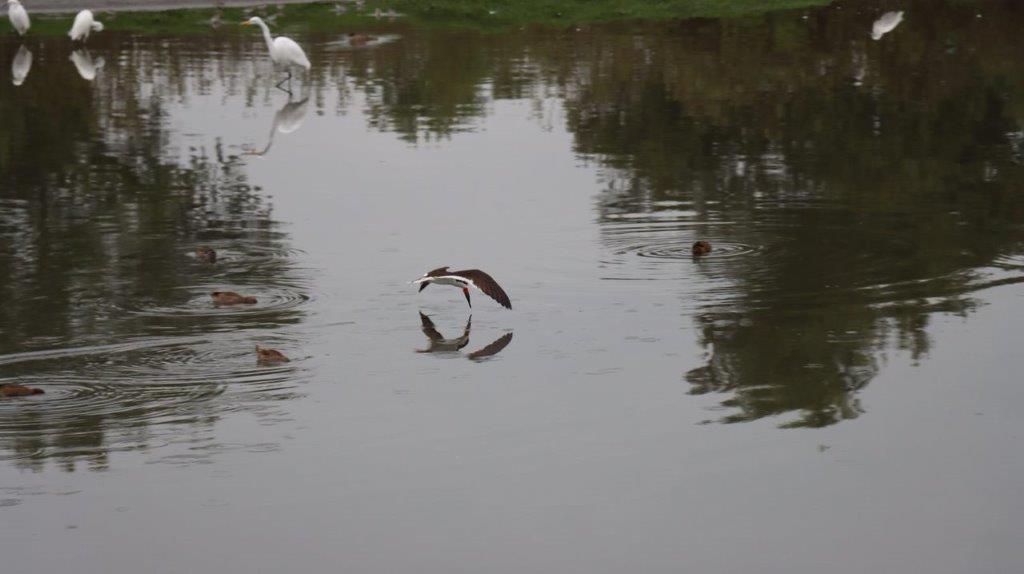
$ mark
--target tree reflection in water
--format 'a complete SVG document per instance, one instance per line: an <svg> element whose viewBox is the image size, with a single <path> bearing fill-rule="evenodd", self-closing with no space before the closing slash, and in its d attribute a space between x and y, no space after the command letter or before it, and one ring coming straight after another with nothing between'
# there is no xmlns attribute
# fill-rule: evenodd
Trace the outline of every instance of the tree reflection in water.
<svg viewBox="0 0 1024 574"><path fill-rule="evenodd" d="M391 25L401 39L366 50L333 51L327 38L309 38L310 58L318 66L303 97L318 114L334 94L338 113L347 113L358 93L369 127L390 132L413 144L475 130L495 100L530 100L538 121L557 98L578 155L601 170L605 188L596 198L598 223L615 278L660 279L682 298L683 316L694 319L707 362L683 375L692 394L723 393L726 423L778 415L783 426L823 426L859 415L858 392L876 376L888 352L898 348L921 360L929 351L928 321L934 312L969 314L974 290L1022 278L1009 253L1021 242L1024 63L1019 57L1024 9L1019 3L992 3L984 20L960 3L907 2L901 26L875 42L871 37L872 23L889 8L879 3L835 4L827 8L724 20L594 25L580 30L528 29L502 35ZM241 388L278 388L274 397L289 399L289 366L253 373L251 344L209 344L213 331L284 328L302 321L306 278L288 261L289 245L265 200L231 152L241 141L181 153L172 143L169 106L212 91L243 108L265 97L252 42L231 35L173 41L108 34L89 44L95 54L119 54L116 62L85 83L69 63L35 44L32 70L20 87L0 91L0 301L0 343L5 377L54 384L55 409L47 411L24 405L3 415L0 444L19 464L38 465L49 457L104 468L107 450L138 448L165 438L157 423L178 423L201 435ZM269 286L274 305L256 312L204 316L205 285L231 274L232 281ZM228 255L216 268L197 265L190 255L199 242ZM689 258L688 246L699 237L717 247L698 263ZM19 46L0 41L0 62L13 62ZM178 381L161 378L160 365L175 364Z"/></svg>

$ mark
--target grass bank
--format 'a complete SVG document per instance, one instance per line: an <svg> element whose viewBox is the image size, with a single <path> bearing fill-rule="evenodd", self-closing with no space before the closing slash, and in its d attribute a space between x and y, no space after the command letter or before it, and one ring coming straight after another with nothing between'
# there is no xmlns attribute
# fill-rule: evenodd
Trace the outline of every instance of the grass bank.
<svg viewBox="0 0 1024 574"><path fill-rule="evenodd" d="M209 33L216 21L227 27L239 22L247 15L276 16L273 27L303 27L312 31L339 29L376 24L387 20L386 15L392 12L399 14L398 20L422 24L498 30L512 26L531 24L565 27L590 23L629 20L666 20L700 17L732 17L793 8L827 5L829 0L430 0L368 0L360 6L352 2L267 5L248 7L185 9L158 11L136 11L100 12L97 16L109 30L158 35L188 35ZM35 14L30 35L64 35L72 22L71 14ZM13 30L5 16L0 23L0 33L12 34Z"/></svg>

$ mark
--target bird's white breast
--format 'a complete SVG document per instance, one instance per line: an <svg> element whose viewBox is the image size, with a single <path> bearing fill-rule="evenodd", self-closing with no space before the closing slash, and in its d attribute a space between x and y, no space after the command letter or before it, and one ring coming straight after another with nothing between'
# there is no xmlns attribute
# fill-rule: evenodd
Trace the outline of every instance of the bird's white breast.
<svg viewBox="0 0 1024 574"><path fill-rule="evenodd" d="M442 276L434 279L434 283L441 285L447 285L459 287L461 288L469 283L468 281L462 278L453 276Z"/></svg>

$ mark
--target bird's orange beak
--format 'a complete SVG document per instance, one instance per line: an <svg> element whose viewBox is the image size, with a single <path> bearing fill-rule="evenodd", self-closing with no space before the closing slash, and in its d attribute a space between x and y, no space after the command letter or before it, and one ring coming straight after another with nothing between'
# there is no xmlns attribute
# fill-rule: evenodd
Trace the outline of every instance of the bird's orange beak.
<svg viewBox="0 0 1024 574"><path fill-rule="evenodd" d="M249 21L244 21L240 23L242 26L246 26L251 25Z"/></svg>

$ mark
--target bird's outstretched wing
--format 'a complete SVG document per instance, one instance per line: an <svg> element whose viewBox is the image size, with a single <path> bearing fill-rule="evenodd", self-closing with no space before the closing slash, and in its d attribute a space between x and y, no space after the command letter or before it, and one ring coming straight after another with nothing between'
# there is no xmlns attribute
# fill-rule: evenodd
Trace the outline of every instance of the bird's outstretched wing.
<svg viewBox="0 0 1024 574"><path fill-rule="evenodd" d="M468 354L467 357L472 360L480 360L497 354L509 345L513 337L513 333L507 333L490 344L478 350Z"/></svg>
<svg viewBox="0 0 1024 574"><path fill-rule="evenodd" d="M507 309L512 309L512 305L508 296L498 283L488 274L478 269L465 270L452 272L448 275L458 276L468 280L473 286L493 299Z"/></svg>
<svg viewBox="0 0 1024 574"><path fill-rule="evenodd" d="M421 325L421 329L425 336L426 336L432 341L443 341L444 339L443 335L438 331L430 318L421 312L420 311Z"/></svg>

